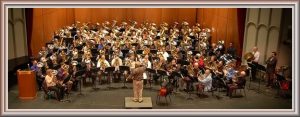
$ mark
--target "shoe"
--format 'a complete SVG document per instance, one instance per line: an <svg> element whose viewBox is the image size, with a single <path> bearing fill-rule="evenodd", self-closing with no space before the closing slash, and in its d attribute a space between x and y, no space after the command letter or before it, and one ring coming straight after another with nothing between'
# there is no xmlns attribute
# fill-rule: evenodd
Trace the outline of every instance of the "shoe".
<svg viewBox="0 0 300 117"><path fill-rule="evenodd" d="M138 102L138 100L136 99L131 100L134 102Z"/></svg>
<svg viewBox="0 0 300 117"><path fill-rule="evenodd" d="M142 100L137 101L140 103L144 101Z"/></svg>

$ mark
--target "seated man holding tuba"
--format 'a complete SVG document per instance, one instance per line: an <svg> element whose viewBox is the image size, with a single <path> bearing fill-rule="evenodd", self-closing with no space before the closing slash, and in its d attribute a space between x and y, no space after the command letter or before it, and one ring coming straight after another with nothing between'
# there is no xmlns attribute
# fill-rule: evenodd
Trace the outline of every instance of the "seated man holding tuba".
<svg viewBox="0 0 300 117"><path fill-rule="evenodd" d="M203 75L199 75L198 77L197 90L199 94L201 94L205 91L211 91L212 87L212 76L211 71L207 69Z"/></svg>

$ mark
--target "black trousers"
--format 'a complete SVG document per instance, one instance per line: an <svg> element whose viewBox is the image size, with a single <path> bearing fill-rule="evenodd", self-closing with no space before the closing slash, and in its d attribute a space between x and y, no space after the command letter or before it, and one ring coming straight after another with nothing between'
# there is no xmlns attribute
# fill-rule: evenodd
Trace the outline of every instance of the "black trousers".
<svg viewBox="0 0 300 117"><path fill-rule="evenodd" d="M36 78L38 86L38 90L41 90L42 89L42 85L44 81L44 78L38 77Z"/></svg>
<svg viewBox="0 0 300 117"><path fill-rule="evenodd" d="M55 85L57 86L52 86L48 87L49 90L54 91L55 91L56 94L58 99L59 100L63 99L64 93L64 87L59 85Z"/></svg>
<svg viewBox="0 0 300 117"><path fill-rule="evenodd" d="M252 62L253 65L251 69L252 77L251 81L252 80L256 80L257 67L258 63L256 62Z"/></svg>

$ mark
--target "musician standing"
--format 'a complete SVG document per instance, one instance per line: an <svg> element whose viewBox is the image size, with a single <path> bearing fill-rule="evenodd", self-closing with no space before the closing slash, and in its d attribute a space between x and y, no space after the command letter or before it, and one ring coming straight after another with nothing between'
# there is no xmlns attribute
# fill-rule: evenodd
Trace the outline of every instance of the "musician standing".
<svg viewBox="0 0 300 117"><path fill-rule="evenodd" d="M260 52L259 52L257 47L253 47L252 52L253 56L254 54L254 60L253 58L252 64L254 65L252 69L251 67L252 72L251 70L252 74L252 80L255 80L256 79L256 75L257 67L256 67L258 64L260 56Z"/></svg>
<svg viewBox="0 0 300 117"><path fill-rule="evenodd" d="M274 77L275 73L275 69L277 64L277 56L276 58L277 53L276 52L272 52L271 58L270 56L266 62L267 63L267 67L266 69L268 82L266 86L267 87L271 87L273 84Z"/></svg>
<svg viewBox="0 0 300 117"><path fill-rule="evenodd" d="M135 102L139 102L140 104L143 100L142 96L143 86L143 73L145 72L146 68L144 65L139 62L135 62L135 69L133 69L131 73L128 77L129 79L133 79L133 90L134 96L133 101Z"/></svg>
<svg viewBox="0 0 300 117"><path fill-rule="evenodd" d="M230 43L228 48L227 49L227 54L229 54L234 58L236 58L236 48L233 47L233 43Z"/></svg>

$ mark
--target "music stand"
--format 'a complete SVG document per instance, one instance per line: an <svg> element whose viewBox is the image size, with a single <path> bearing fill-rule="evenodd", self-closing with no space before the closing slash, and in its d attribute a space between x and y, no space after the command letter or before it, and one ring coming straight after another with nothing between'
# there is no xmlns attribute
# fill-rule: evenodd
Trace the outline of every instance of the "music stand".
<svg viewBox="0 0 300 117"><path fill-rule="evenodd" d="M182 75L178 72L174 71L171 73L171 76L173 76L175 81L175 92L179 91L177 90L178 88L178 79L181 78Z"/></svg>
<svg viewBox="0 0 300 117"><path fill-rule="evenodd" d="M201 52L197 51L193 50L195 51L192 51L192 55L194 55L194 56L199 53Z"/></svg>
<svg viewBox="0 0 300 117"><path fill-rule="evenodd" d="M57 52L58 50L58 48L54 48L53 51L53 52Z"/></svg>
<svg viewBox="0 0 300 117"><path fill-rule="evenodd" d="M48 53L46 56L46 58L50 58L48 57L52 56L52 53Z"/></svg>
<svg viewBox="0 0 300 117"><path fill-rule="evenodd" d="M92 48L91 51L93 56L98 55L99 52L98 52L97 48Z"/></svg>
<svg viewBox="0 0 300 117"><path fill-rule="evenodd" d="M55 66L54 65L53 69L57 70L62 67L61 66L60 64Z"/></svg>
<svg viewBox="0 0 300 117"><path fill-rule="evenodd" d="M53 42L48 42L44 45L46 45L47 48L48 46L49 45L53 45Z"/></svg>
<svg viewBox="0 0 300 117"><path fill-rule="evenodd" d="M82 50L83 46L84 45L80 45L74 48L78 49L76 50Z"/></svg>
<svg viewBox="0 0 300 117"><path fill-rule="evenodd" d="M137 44L139 43L133 43L130 45L135 46L139 45Z"/></svg>
<svg viewBox="0 0 300 117"><path fill-rule="evenodd" d="M189 65L190 63L188 61L182 60L181 63L183 65Z"/></svg>
<svg viewBox="0 0 300 117"><path fill-rule="evenodd" d="M92 80L93 80L93 88L94 90L99 90L100 88L97 87L97 82L96 82L97 78L95 78L95 77L93 78L94 75L92 75ZM96 75L99 69L95 67L94 67L91 69L91 72L95 74L96 73ZM94 79L94 80L93 79Z"/></svg>
<svg viewBox="0 0 300 117"><path fill-rule="evenodd" d="M172 57L167 57L167 62L171 62L174 58Z"/></svg>
<svg viewBox="0 0 300 117"><path fill-rule="evenodd" d="M127 57L126 56L129 52L129 50L127 49L122 49L121 52L123 53L123 57Z"/></svg>
<svg viewBox="0 0 300 117"><path fill-rule="evenodd" d="M261 72L260 75L259 84L257 93L261 93L260 89L261 81L262 77L263 79L262 72L266 72L266 68L262 65L258 64L256 66L259 71Z"/></svg>
<svg viewBox="0 0 300 117"><path fill-rule="evenodd" d="M81 70L75 73L75 77L77 80L77 77L80 77L79 81L80 83L79 82L80 86L79 84L80 88L80 93L77 95L83 96L84 94L83 95L81 90L82 84L82 80L81 82L82 78L81 76L85 73L85 70Z"/></svg>
<svg viewBox="0 0 300 117"><path fill-rule="evenodd" d="M70 74L65 80L64 78L63 84L67 83L70 79L71 78Z"/></svg>
<svg viewBox="0 0 300 117"><path fill-rule="evenodd" d="M107 78L109 85L110 86L106 87L110 89L111 87L112 89L111 84L112 79L111 76L112 78L111 74L115 69L115 67L107 67L106 69L105 67L105 72L109 73L108 74L108 80Z"/></svg>
<svg viewBox="0 0 300 117"><path fill-rule="evenodd" d="M120 70L120 72L124 74L125 71L128 71L129 74L130 68L127 66L119 66ZM128 87L125 85L126 81L125 74L124 76L123 87L121 88L126 89Z"/></svg>
<svg viewBox="0 0 300 117"><path fill-rule="evenodd" d="M70 80L71 76L70 74L66 79L63 80L63 84L65 84ZM61 101L64 102L71 102L71 99L70 101L68 97L70 96L68 96L69 94L67 95L67 99Z"/></svg>
<svg viewBox="0 0 300 117"><path fill-rule="evenodd" d="M143 54L143 50L137 50L136 53L139 54Z"/></svg>
<svg viewBox="0 0 300 117"><path fill-rule="evenodd" d="M85 52L80 50L77 52L81 55L85 54L83 53Z"/></svg>
<svg viewBox="0 0 300 117"><path fill-rule="evenodd" d="M64 38L64 43L65 41L66 45L70 45L68 44L72 45L73 43L73 38Z"/></svg>
<svg viewBox="0 0 300 117"><path fill-rule="evenodd" d="M255 66L256 65L250 62L249 62L247 63L250 68L249 71L249 83L248 90L254 90L250 88L252 79L252 70Z"/></svg>
<svg viewBox="0 0 300 117"><path fill-rule="evenodd" d="M162 87L163 80L164 76L167 76L167 72L163 70L157 70L157 73L160 74L161 81L160 79L161 82L160 85Z"/></svg>
<svg viewBox="0 0 300 117"><path fill-rule="evenodd" d="M149 51L153 54L156 54L158 50L156 49L152 49Z"/></svg>
<svg viewBox="0 0 300 117"><path fill-rule="evenodd" d="M125 28L122 28L118 31L120 32L124 32L125 30Z"/></svg>

